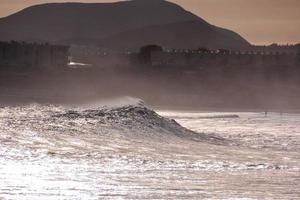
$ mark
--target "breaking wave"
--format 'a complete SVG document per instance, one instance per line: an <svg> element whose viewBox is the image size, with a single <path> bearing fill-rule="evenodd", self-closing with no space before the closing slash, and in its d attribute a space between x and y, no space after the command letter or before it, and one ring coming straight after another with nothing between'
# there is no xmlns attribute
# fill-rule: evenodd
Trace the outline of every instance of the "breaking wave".
<svg viewBox="0 0 300 200"><path fill-rule="evenodd" d="M65 119L69 121L75 121L79 120L92 121L98 124L100 128L104 128L108 131L117 130L122 130L122 134L128 134L138 136L149 137L158 137L175 136L184 139L207 142L217 144L221 144L226 143L224 139L217 137L209 136L203 133L196 133L185 128L178 124L175 120L171 119L165 118L159 115L154 111L145 106L142 101L138 101L131 104L122 104L118 105L101 107L96 109L78 110L69 110L66 112L61 114L57 114L52 117L57 120Z"/></svg>
<svg viewBox="0 0 300 200"><path fill-rule="evenodd" d="M258 183L262 191L269 191L269 198L277 197L281 198L285 191L289 192L290 196L298 195L299 175L298 152L274 152L259 151L238 146L230 138L226 139L220 136L209 133L198 133L183 127L174 120L161 116L138 99L127 97L119 99L93 103L83 106L47 105L35 104L23 106L4 106L0 108L0 198L11 199L60 199L76 199L79 195L83 199L121 198L130 199L162 198L169 199L197 199L201 197L209 199L235 198L247 197L257 199L265 198L265 194L248 191L256 191ZM285 180L280 189L269 180L271 175L280 181ZM220 115L228 120L239 120L233 116L230 119ZM209 119L204 119L199 123L208 123ZM220 120L218 116L209 120ZM217 185L218 190L210 190ZM290 187L292 183L296 187Z"/></svg>
<svg viewBox="0 0 300 200"><path fill-rule="evenodd" d="M106 148L101 150L102 153L108 150L112 153L120 149L122 145L129 146L123 142L135 143L151 143L154 145L158 142L165 143L178 141L182 143L184 140L214 144L218 145L225 144L229 141L222 138L191 131L181 126L174 120L163 117L159 115L154 111L146 106L142 100L127 97L105 102L105 101L82 106L43 105L35 104L25 106L5 107L0 108L0 126L2 147L9 146L8 148L27 149L36 149L35 153L39 156L41 151L52 154L56 152L60 152L60 154L69 153L76 154L86 152L93 151L99 147ZM83 144L81 140L87 140L86 138L90 139ZM102 141L95 145L94 141ZM120 145L116 149L116 144Z"/></svg>

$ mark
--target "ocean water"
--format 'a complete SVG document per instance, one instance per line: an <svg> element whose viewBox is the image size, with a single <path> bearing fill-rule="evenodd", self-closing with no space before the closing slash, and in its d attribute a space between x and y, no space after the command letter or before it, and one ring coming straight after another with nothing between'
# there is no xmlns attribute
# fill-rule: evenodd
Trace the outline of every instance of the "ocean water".
<svg viewBox="0 0 300 200"><path fill-rule="evenodd" d="M127 103L118 102L110 105L62 106L32 104L27 106L0 107L0 199L190 199L230 199L234 200L271 199L300 199L300 115L271 113L267 116L262 113L247 113L237 112L233 113L160 111L154 111L138 102Z"/></svg>

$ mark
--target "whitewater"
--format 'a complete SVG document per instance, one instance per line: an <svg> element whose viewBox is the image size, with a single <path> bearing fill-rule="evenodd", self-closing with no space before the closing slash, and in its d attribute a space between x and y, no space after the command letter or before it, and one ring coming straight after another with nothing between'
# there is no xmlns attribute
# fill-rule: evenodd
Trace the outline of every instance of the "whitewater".
<svg viewBox="0 0 300 200"><path fill-rule="evenodd" d="M0 106L0 199L56 199L225 199L229 200L280 199L300 199L300 115L271 113L267 115L259 112L193 112L153 110L138 99L124 98L117 100L80 106L35 104L20 106Z"/></svg>

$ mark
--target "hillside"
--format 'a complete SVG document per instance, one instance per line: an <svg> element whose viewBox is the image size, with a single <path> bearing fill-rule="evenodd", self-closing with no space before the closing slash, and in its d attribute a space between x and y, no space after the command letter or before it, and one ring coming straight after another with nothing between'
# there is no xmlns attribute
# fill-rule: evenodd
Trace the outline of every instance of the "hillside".
<svg viewBox="0 0 300 200"><path fill-rule="evenodd" d="M110 37L103 39L99 42L100 46L105 46L110 48L119 49L137 48L144 44L159 44L167 48L191 48L206 47L215 49L220 48L241 48L247 46L248 44L244 39L234 32L223 29L209 25L200 21L195 20L191 21L179 22L165 25L161 25L146 27L134 30L126 31Z"/></svg>
<svg viewBox="0 0 300 200"><path fill-rule="evenodd" d="M0 40L17 40L44 41L75 44L77 43L100 44L105 45L105 47L121 47L130 45L139 46L149 42L154 42L169 46L179 47L201 46L219 46L220 48L229 46L236 47L247 46L249 43L240 36L234 32L216 27L208 23L199 17L187 11L175 4L162 0L134 0L112 3L92 3L88 4L80 3L55 3L32 6L10 16L0 19ZM120 43L120 45L115 45L115 43Z"/></svg>

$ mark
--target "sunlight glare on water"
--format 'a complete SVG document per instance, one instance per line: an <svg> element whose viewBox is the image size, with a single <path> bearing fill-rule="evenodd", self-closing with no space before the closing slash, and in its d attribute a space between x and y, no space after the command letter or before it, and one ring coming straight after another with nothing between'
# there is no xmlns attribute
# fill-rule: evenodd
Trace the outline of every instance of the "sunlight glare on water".
<svg viewBox="0 0 300 200"><path fill-rule="evenodd" d="M22 107L4 107L0 109L0 199L141 199L246 199L299 199L300 177L299 133L300 115L287 115L279 118L276 113L266 117L261 113L212 113L158 112L163 116L172 118L185 127L199 133L194 133L180 126L174 121L162 117L142 105L125 105L113 108L81 108L62 106L45 106L36 104Z"/></svg>

